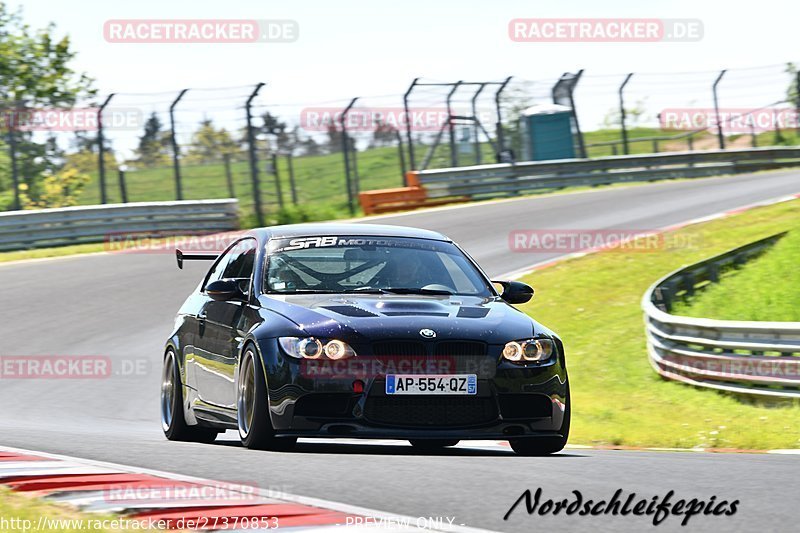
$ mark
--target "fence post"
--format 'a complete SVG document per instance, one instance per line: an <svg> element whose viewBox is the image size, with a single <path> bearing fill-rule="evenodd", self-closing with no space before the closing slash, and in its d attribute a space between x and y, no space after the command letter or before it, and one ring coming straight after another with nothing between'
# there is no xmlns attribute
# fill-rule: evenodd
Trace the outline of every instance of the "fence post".
<svg viewBox="0 0 800 533"><path fill-rule="evenodd" d="M501 162L501 153L506 149L504 132L502 122L502 115L500 98L502 93L510 82L513 76L509 76L503 81L498 89L495 93L494 97L496 109L497 117L496 133L497 139L497 154L495 154L496 162Z"/></svg>
<svg viewBox="0 0 800 533"><path fill-rule="evenodd" d="M408 186L406 174L407 170L404 152L403 148L403 144L402 137L399 130L395 130L398 144L399 156L399 160L401 169L402 179L403 186Z"/></svg>
<svg viewBox="0 0 800 533"><path fill-rule="evenodd" d="M757 146L757 137L755 131L754 119L753 119L752 115L750 115L749 126L751 138L751 146L754 148L758 147Z"/></svg>
<svg viewBox="0 0 800 533"><path fill-rule="evenodd" d="M121 201L123 203L127 203L128 201L127 191L125 177L125 169L124 165L118 168L118 179L120 191Z"/></svg>
<svg viewBox="0 0 800 533"><path fill-rule="evenodd" d="M419 78L415 78L405 93L403 98L406 123L406 131L409 154L409 161L412 170L416 169L414 150L412 135L412 130L409 106L409 97L419 80Z"/></svg>
<svg viewBox="0 0 800 533"><path fill-rule="evenodd" d="M259 180L258 173L259 173L257 156L255 143L256 143L255 135L252 124L252 101L258 94L261 88L266 84L259 82L247 99L245 105L248 146L252 185L253 191L255 215L259 226L264 226L264 217L261 200Z"/></svg>
<svg viewBox="0 0 800 533"><path fill-rule="evenodd" d="M181 90L176 98L171 104L169 108L170 128L170 136L173 155L173 163L176 194L176 200L183 200L183 194L180 170L179 149L176 138L174 112L176 106L189 89L187 88Z"/></svg>
<svg viewBox="0 0 800 533"><path fill-rule="evenodd" d="M230 159L230 154L226 152L223 156L223 160L224 164L226 180L229 196L231 198L235 198L235 190L232 175Z"/></svg>
<svg viewBox="0 0 800 533"><path fill-rule="evenodd" d="M446 100L447 116L449 136L450 151L451 167L458 167L458 157L455 142L455 130L453 121L452 104L452 97L464 81L457 81L453 86L451 90L448 94Z"/></svg>
<svg viewBox="0 0 800 533"><path fill-rule="evenodd" d="M563 105L565 100L571 109L572 117L576 132L578 143L579 157L586 158L587 154L582 132L579 123L574 98L574 91L582 75L584 70L580 69L576 74L564 73L552 88L552 98L554 103Z"/></svg>
<svg viewBox="0 0 800 533"><path fill-rule="evenodd" d="M796 108L795 113L796 113L795 117L796 129L797 134L800 135L800 70L796 73L795 86L795 104Z"/></svg>
<svg viewBox="0 0 800 533"><path fill-rule="evenodd" d="M629 149L627 132L625 118L626 120L626 113L624 105L624 98L623 94L625 86L627 85L634 73L629 73L619 88L619 102L620 116L621 130L624 154L629 156Z"/></svg>
<svg viewBox="0 0 800 533"><path fill-rule="evenodd" d="M474 150L476 162L476 164L480 164L482 159L481 149L479 139L480 128L477 110L477 99L486 86L486 83L481 83L478 89L473 96L471 103L471 107L473 119Z"/></svg>
<svg viewBox="0 0 800 533"><path fill-rule="evenodd" d="M358 97L352 99L348 105L344 110L340 118L340 122L342 129L342 145L345 168L345 177L349 210L351 215L355 214L355 210L352 185L351 180L349 153L349 141L346 124L346 118L347 114L355 104L358 99Z"/></svg>
<svg viewBox="0 0 800 533"><path fill-rule="evenodd" d="M352 184L354 189L354 196L358 197L360 190L360 179L358 169L357 152L357 148L355 140L351 138L351 142L347 143L351 146L353 178Z"/></svg>
<svg viewBox="0 0 800 533"><path fill-rule="evenodd" d="M280 181L278 165L278 158L276 153L271 153L271 164L274 177L276 192L279 208L283 209L284 205L282 191L282 185Z"/></svg>
<svg viewBox="0 0 800 533"><path fill-rule="evenodd" d="M293 163L293 157L291 152L286 153L287 160L291 197L293 205L297 205L298 201Z"/></svg>
<svg viewBox="0 0 800 533"><path fill-rule="evenodd" d="M725 149L725 144L722 124L720 119L720 115L718 101L718 97L717 88L727 70L723 69L720 72L712 86L713 98L716 119L717 123L719 147L721 149Z"/></svg>
<svg viewBox="0 0 800 533"><path fill-rule="evenodd" d="M100 190L100 196L101 204L107 204L107 197L105 175L105 163L104 158L105 154L104 137L104 131L102 117L103 112L114 96L112 92L106 99L100 107L98 111L97 120L98 134L97 132L98 154L98 174Z"/></svg>
<svg viewBox="0 0 800 533"><path fill-rule="evenodd" d="M14 210L22 210L19 192L19 182L18 167L16 153L16 136L14 130L18 113L14 110L12 118L7 119L8 137L9 153L11 168L13 191L14 202L13 206Z"/></svg>

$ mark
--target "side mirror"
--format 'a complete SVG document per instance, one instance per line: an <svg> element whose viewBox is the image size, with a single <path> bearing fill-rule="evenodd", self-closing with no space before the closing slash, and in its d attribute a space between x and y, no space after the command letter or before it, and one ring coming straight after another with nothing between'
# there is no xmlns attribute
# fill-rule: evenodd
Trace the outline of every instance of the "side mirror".
<svg viewBox="0 0 800 533"><path fill-rule="evenodd" d="M528 302L532 297L534 293L534 289L530 286L524 283L517 281L492 281L495 283L502 285L504 289L500 297L505 301L511 304L520 304Z"/></svg>
<svg viewBox="0 0 800 533"><path fill-rule="evenodd" d="M227 301L237 299L245 299L245 295L242 291L237 281L232 279L222 279L209 283L206 287L205 291L209 297L216 301Z"/></svg>

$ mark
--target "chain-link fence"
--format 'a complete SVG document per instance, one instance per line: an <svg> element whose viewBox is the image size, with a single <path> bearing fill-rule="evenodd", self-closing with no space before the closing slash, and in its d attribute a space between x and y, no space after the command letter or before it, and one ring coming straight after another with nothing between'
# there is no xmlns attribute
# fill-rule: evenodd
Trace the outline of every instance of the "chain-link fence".
<svg viewBox="0 0 800 533"><path fill-rule="evenodd" d="M596 157L639 153L797 144L798 74L790 64L712 72L595 74L580 71L534 80L516 77L487 80L418 80L394 94L310 103L274 102L266 85L182 90L160 93L102 95L68 109L19 109L6 102L5 142L0 153L0 208L7 210L79 204L237 197L247 225L322 219L356 214L359 191L403 186L406 170L470 165L519 160L524 151L520 115L534 104L557 103L572 107L572 128L577 156Z"/></svg>

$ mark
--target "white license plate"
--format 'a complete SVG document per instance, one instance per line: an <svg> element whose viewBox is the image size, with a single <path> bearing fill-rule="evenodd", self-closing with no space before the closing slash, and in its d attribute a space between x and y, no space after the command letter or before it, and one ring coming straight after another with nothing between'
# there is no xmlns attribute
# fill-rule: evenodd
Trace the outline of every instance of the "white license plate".
<svg viewBox="0 0 800 533"><path fill-rule="evenodd" d="M386 395L412 394L417 395L477 395L477 376L473 374L464 374L462 375L386 375Z"/></svg>

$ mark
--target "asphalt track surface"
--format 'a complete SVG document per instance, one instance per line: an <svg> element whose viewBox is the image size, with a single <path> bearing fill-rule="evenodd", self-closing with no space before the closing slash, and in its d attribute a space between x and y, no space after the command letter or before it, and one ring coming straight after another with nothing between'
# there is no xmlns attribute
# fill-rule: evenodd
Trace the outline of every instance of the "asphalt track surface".
<svg viewBox="0 0 800 533"><path fill-rule="evenodd" d="M192 263L179 272L172 254L102 254L0 265L3 292L0 308L0 355L108 355L113 361L113 372L105 379L80 380L0 379L0 444L228 481L254 483L258 486L416 517L455 517L455 523L497 531L533 531L551 528L567 531L642 531L653 527L647 517L528 516L521 507L505 522L502 517L525 489L543 488L544 498L564 499L576 489L589 499L609 499L617 488L648 498L674 490L677 498L741 500L734 517L695 516L684 529L677 517L669 517L657 530L793 531L800 458L788 455L684 453L571 449L548 458L522 458L501 447L479 449L462 446L439 454L419 455L409 447L370 441L361 444L302 441L295 451L286 453L252 451L241 448L231 431L212 445L166 442L158 422L158 397L162 348L179 305L197 283L206 265ZM800 191L800 174L794 171L672 182L489 203L380 218L380 222L436 229L456 239L494 277L555 256L509 252L508 233L514 229L655 229Z"/></svg>

